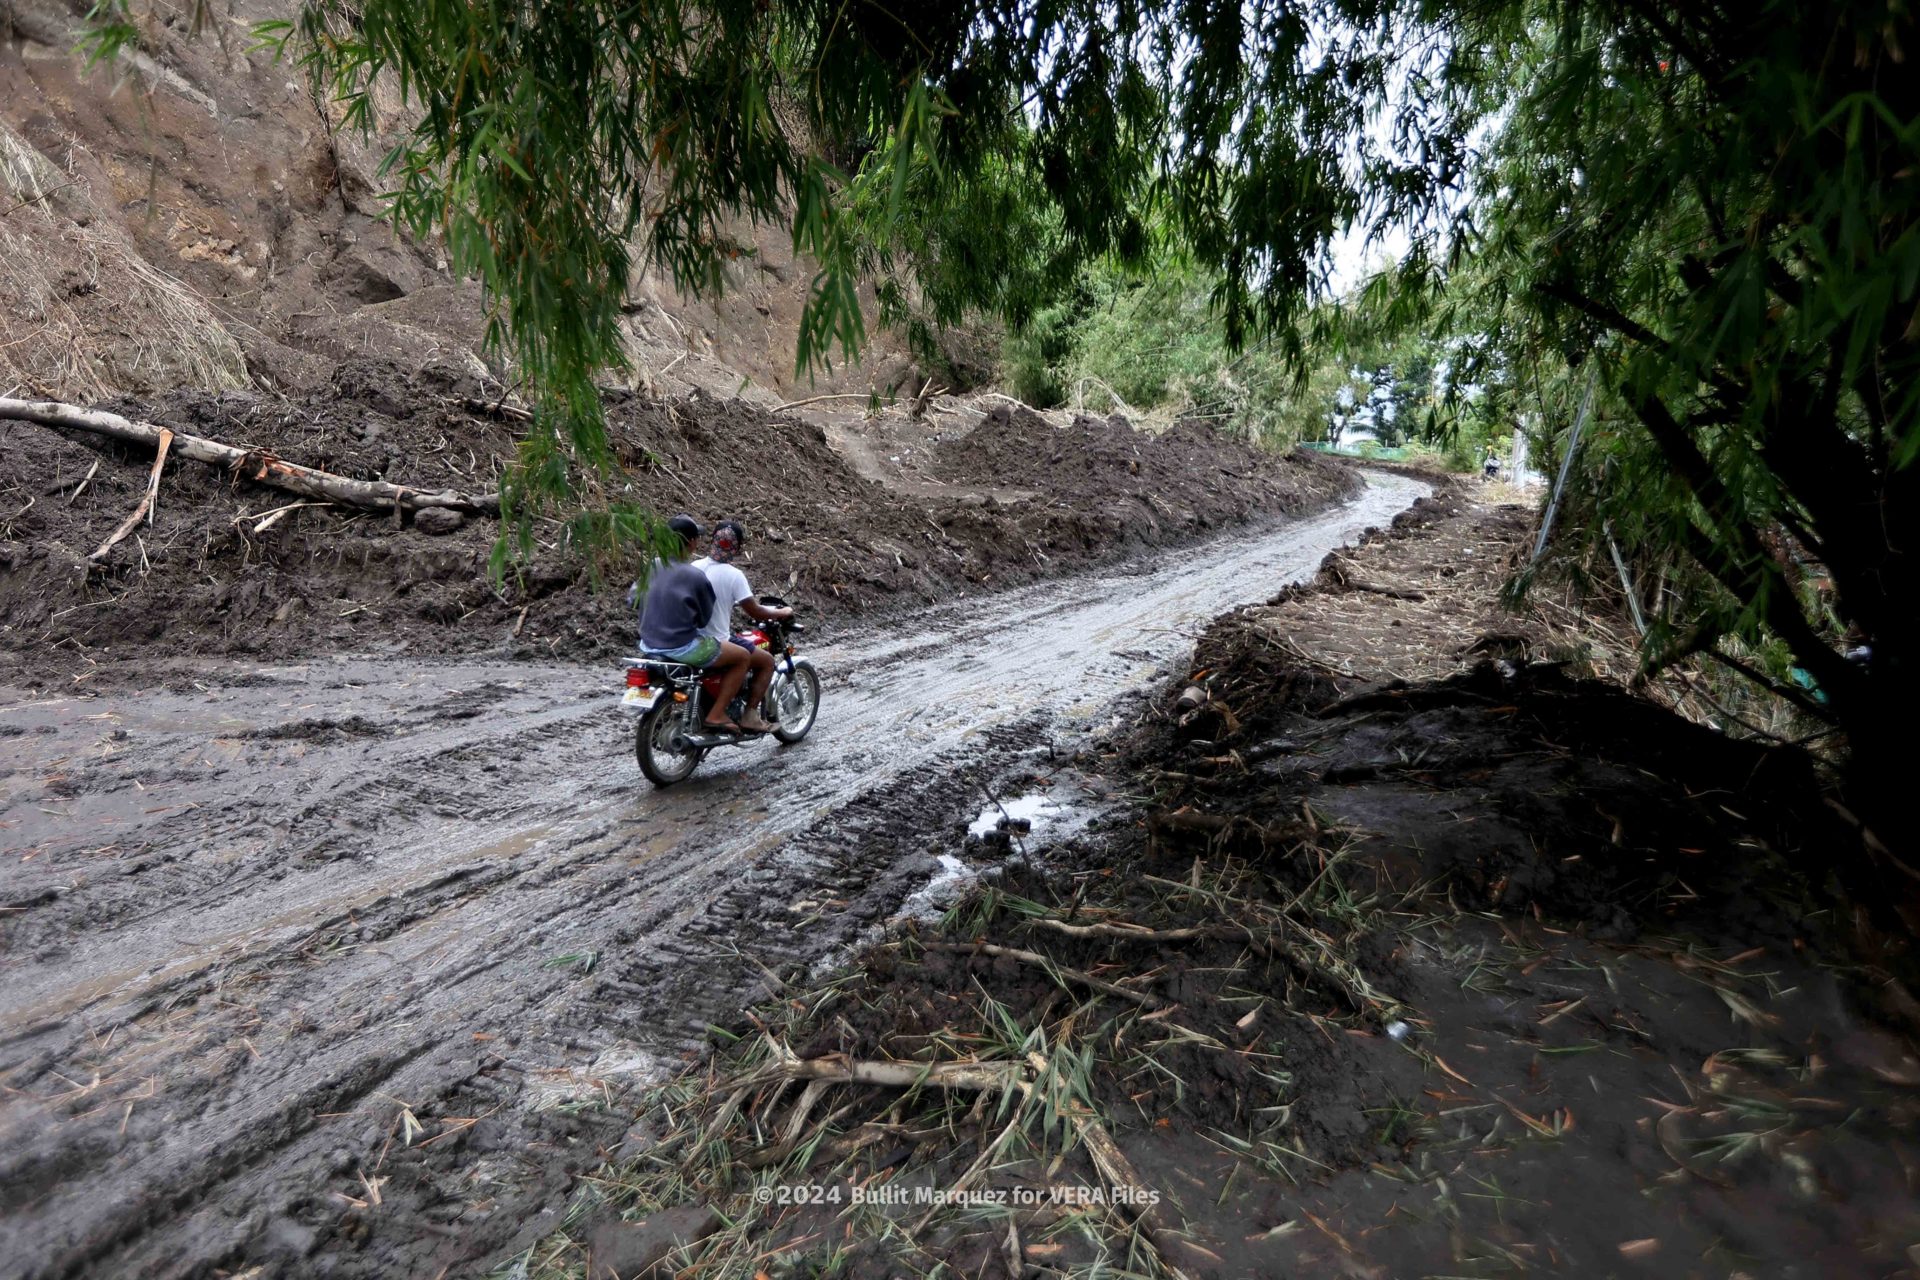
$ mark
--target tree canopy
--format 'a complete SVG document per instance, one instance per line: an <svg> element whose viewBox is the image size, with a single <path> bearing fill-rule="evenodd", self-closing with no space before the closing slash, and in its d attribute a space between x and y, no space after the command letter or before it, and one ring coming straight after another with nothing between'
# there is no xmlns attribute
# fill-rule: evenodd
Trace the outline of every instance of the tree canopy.
<svg viewBox="0 0 1920 1280"><path fill-rule="evenodd" d="M1306 371L1313 327L1326 317L1326 249L1343 234L1404 234L1403 258L1364 299L1373 324L1428 323L1454 344L1386 398L1435 410L1438 367L1452 388L1482 379L1476 412L1497 419L1523 394L1566 408L1592 387L1598 427L1581 476L1608 524L1636 545L1666 546L1699 568L1701 585L1648 636L1652 658L1711 651L1725 635L1777 638L1819 694L1800 701L1846 730L1865 822L1910 847L1915 823L1892 801L1905 726L1920 709L1913 620L1915 419L1920 403L1920 81L1906 61L1920 41L1909 0L1227 0L1006 0L904 9L857 0L566 0L306 0L296 23L267 24L262 37L303 60L355 123L368 124L376 78L398 85L418 122L388 159L396 217L419 233L444 236L456 268L483 279L538 406L521 481L534 496L605 452L594 377L620 359L617 317L639 252L695 293L721 289L738 219L783 221L818 267L798 343L803 367L855 352L866 336L857 286L875 281L885 318L922 334L981 310L1019 329L1060 299L1090 261L1142 266L1171 244L1204 280L1231 343L1257 342ZM122 0L96 9L98 53L138 37Z"/></svg>
<svg viewBox="0 0 1920 1280"><path fill-rule="evenodd" d="M1514 370L1594 388L1598 430L1584 476L1606 521L1630 546L1675 548L1705 581L1649 640L1653 661L1707 651L1729 634L1782 641L1814 694L1776 687L1847 733L1857 793L1876 830L1910 848L1915 824L1896 795L1920 688L1914 654L1916 408L1920 406L1920 81L1904 64L1917 24L1904 4L1771 2L1745 6L1561 5L1544 10L1518 56L1506 117L1483 154L1468 245L1479 260L1485 341Z"/></svg>

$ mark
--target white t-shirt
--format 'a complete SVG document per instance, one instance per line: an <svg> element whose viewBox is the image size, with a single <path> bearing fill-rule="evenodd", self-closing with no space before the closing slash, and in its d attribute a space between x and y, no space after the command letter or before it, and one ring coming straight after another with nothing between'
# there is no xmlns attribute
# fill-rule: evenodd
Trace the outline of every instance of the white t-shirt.
<svg viewBox="0 0 1920 1280"><path fill-rule="evenodd" d="M742 601L751 598L753 594L744 573L732 564L716 561L708 557L701 557L691 563L706 574L715 594L714 610L702 633L724 643L731 637L731 617L734 607Z"/></svg>

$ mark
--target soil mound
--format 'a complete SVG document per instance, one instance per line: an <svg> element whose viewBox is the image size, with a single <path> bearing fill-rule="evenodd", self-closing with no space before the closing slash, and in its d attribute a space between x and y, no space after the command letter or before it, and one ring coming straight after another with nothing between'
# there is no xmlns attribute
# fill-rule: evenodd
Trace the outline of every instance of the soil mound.
<svg viewBox="0 0 1920 1280"><path fill-rule="evenodd" d="M638 557L593 564L570 547L562 518L540 520L533 560L496 585L486 575L498 522L442 512L394 517L292 499L193 462L168 462L154 519L91 570L86 557L137 503L151 459L111 441L9 421L0 425L0 644L13 649L59 647L65 660L91 650L299 654L329 651L471 652L491 649L537 656L612 657L629 649L632 626L622 598ZM797 597L831 620L879 609L906 609L976 589L1010 586L1267 513L1297 512L1344 497L1358 482L1341 468L1270 457L1225 440L1191 440L1176 464L1159 443L1140 436L1150 467L1113 466L1131 430L1111 424L1057 441L1037 457L1028 425L1010 420L975 431L976 465L1024 479L1038 470L1072 473L1076 501L1031 502L993 513L956 499L897 493L853 472L813 424L700 393L669 401L614 390L606 395L616 472L601 479L602 496L712 521L728 514L744 520L752 535L745 567L757 588ZM364 360L339 365L325 391L285 400L238 393L180 392L111 406L117 411L349 476L427 487L492 490L518 447L518 424L480 400L478 384L444 365L420 370Z"/></svg>
<svg viewBox="0 0 1920 1280"><path fill-rule="evenodd" d="M1599 936L1622 939L1681 921L1708 933L1728 924L1787 940L1809 908L1806 866L1834 866L1849 838L1823 802L1819 780L1804 753L1725 736L1625 689L1617 655L1569 639L1537 615L1503 607L1500 590L1528 541L1528 522L1519 508L1478 509L1463 490L1445 491L1415 504L1356 551L1332 553L1312 581L1217 621L1197 644L1191 679L1164 693L1160 713L1143 723L1126 753L1135 767L1153 769L1171 758L1194 761L1210 807L1261 823L1305 800L1343 825L1368 834L1363 847L1386 871L1449 887L1462 903L1499 911L1548 911ZM1469 797L1474 821L1452 820Z"/></svg>
<svg viewBox="0 0 1920 1280"><path fill-rule="evenodd" d="M1001 405L965 436L939 442L933 449L933 470L943 481L985 484L1016 482L1041 493L1049 505L1091 510L1125 527L1144 522L1152 530L1167 525L1193 532L1245 520L1260 510L1274 509L1293 514L1319 504L1331 465L1319 455L1301 451L1279 457L1230 442L1204 425L1183 422L1158 435L1135 430L1123 416L1076 415L1065 427L1056 426L1026 407Z"/></svg>

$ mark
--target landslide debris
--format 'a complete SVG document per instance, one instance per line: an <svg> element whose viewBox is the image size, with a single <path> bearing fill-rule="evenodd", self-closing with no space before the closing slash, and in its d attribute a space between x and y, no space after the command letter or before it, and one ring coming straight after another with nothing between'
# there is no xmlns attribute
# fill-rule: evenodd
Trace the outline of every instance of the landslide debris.
<svg viewBox="0 0 1920 1280"><path fill-rule="evenodd" d="M1119 1267L1148 1276L1485 1274L1489 1269L1600 1274L1722 1258L1744 1274L1897 1272L1920 1224L1907 1152L1920 1136L1920 1060L1876 1024L1836 966L1859 973L1826 886L1797 874L1792 856L1836 839L1808 770L1777 750L1723 738L1591 676L1598 664L1549 624L1501 611L1497 590L1526 536L1524 513L1484 508L1452 489L1327 566L1314 584L1221 619L1201 640L1191 671L1150 702L1118 754L1030 776L1027 787L1126 797L1085 835L1011 862L946 918L888 939L846 969L785 986L723 1037L707 1070L658 1089L636 1122L638 1158L614 1158L577 1196L578 1222L528 1252L536 1276L573 1275L591 1225L688 1199L718 1208L727 1224L688 1255L706 1274L750 1276L760 1259L876 1277L943 1264L965 1275ZM1423 661L1399 676L1384 632L1410 636ZM804 1200L756 1189L814 1188Z"/></svg>
<svg viewBox="0 0 1920 1280"><path fill-rule="evenodd" d="M99 437L0 422L0 643L11 649L62 650L62 660L160 647L176 652L294 655L326 651L503 652L536 656L603 657L626 651L632 637L621 591L636 567L623 559L595 564L568 546L564 519L538 520L532 561L497 584L486 573L498 522L448 511L392 516L322 504L289 507L289 496L187 461L166 465L154 519L114 550L104 571L89 572L85 557L139 500L152 459ZM697 393L672 400L613 390L606 401L617 472L600 480L603 497L711 520L736 515L753 531L747 568L757 588L798 597L829 619L910 607L978 589L999 589L1241 521L1325 505L1353 491L1352 473L1318 459L1274 456L1219 437L1182 439L1177 451L1141 434L1138 447L1156 470L1119 464L1126 426L1040 437L1020 420L993 418L975 429L955 454L972 475L1072 471L1072 489L989 510L954 497L903 494L855 474L816 426L739 401ZM478 384L438 367L420 371L364 360L339 366L325 391L282 400L245 393L179 392L109 405L122 415L172 425L349 477L432 487L494 488L515 452L519 423L488 412Z"/></svg>
<svg viewBox="0 0 1920 1280"><path fill-rule="evenodd" d="M490 301L451 268L443 244L403 233L389 219L381 161L415 123L415 109L387 82L376 87L372 135L344 125L341 107L269 51L245 51L254 24L293 16L286 0L226 0L216 36L203 22L163 8L141 16L139 41L116 62L93 64L82 53L90 6L61 0L10 0L0 7L0 270L0 388L77 402L196 386L321 394L338 367L376 353L408 364L513 375L483 340ZM745 248L717 296L682 297L663 267L633 272L620 337L640 384L730 392L748 378L761 396L805 396L819 390L910 394L931 372L898 335L874 323L865 355L814 378L797 376L794 349L814 270L794 252L788 229L741 219L723 232ZM963 387L986 372L966 332L944 336L941 381Z"/></svg>
<svg viewBox="0 0 1920 1280"><path fill-rule="evenodd" d="M1150 529L1199 530L1259 514L1253 503L1269 499L1290 515L1319 503L1317 487L1303 482L1294 492L1262 490L1265 455L1239 449L1223 450L1219 433L1204 425L1185 420L1160 433L1139 432L1120 414L1104 418L1081 414L1059 427L1025 406L1001 404L965 435L944 437L932 447L932 472L942 480L990 485L1016 483L1039 491L1050 507L1094 510L1113 528L1135 527L1143 518ZM1304 480L1326 461L1307 450L1287 454L1282 462Z"/></svg>

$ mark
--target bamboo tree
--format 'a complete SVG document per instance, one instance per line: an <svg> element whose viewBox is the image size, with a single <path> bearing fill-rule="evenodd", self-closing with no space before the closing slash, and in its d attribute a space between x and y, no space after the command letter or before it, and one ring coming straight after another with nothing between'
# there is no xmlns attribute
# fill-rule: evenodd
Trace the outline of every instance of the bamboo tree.
<svg viewBox="0 0 1920 1280"><path fill-rule="evenodd" d="M1851 802L1882 842L1911 851L1917 827L1903 796L1910 726L1920 713L1914 452L1920 448L1920 82L1903 63L1920 30L1900 5L1777 1L1727 8L1621 3L1543 5L1519 73L1508 122L1490 153L1479 247L1518 338L1546 347L1569 366L1594 361L1617 428L1601 433L1588 471L1604 518L1636 544L1673 547L1704 575L1687 608L1653 636L1655 662L1714 648L1723 636L1783 643L1815 694L1790 697L1846 731ZM1917 884L1897 870L1888 885L1910 896ZM1872 656L1849 661L1843 632Z"/></svg>
<svg viewBox="0 0 1920 1280"><path fill-rule="evenodd" d="M723 288L738 220L780 220L817 267L797 344L802 369L855 352L866 336L858 284L875 277L887 317L934 328L976 307L1021 326L1095 258L1142 259L1162 225L1214 283L1212 301L1232 343L1256 340L1305 369L1332 238L1352 229L1410 228L1411 246L1373 300L1397 316L1470 264L1482 282L1483 342L1459 356L1512 404L1533 361L1600 370L1604 513L1625 537L1672 546L1708 581L1673 628L1683 648L1733 633L1786 644L1849 741L1849 800L1881 843L1911 850L1917 827L1902 798L1907 727L1920 710L1916 665L1914 460L1920 441L1920 81L1907 62L1920 39L1908 0L1766 0L1700 4L1637 0L1265 0L1207 6L1158 0L995 0L906 11L861 0L562 0L307 0L297 21L261 33L316 75L353 125L372 126L375 81L397 85L414 123L387 160L395 216L417 233L443 235L458 269L481 277L497 307L495 331L532 381L539 417L503 502L524 507L606 454L595 376L621 359L618 318L638 253L696 294ZM104 57L141 37L126 0L101 0L93 50ZM1842 656L1843 628L1872 649L1865 663Z"/></svg>

